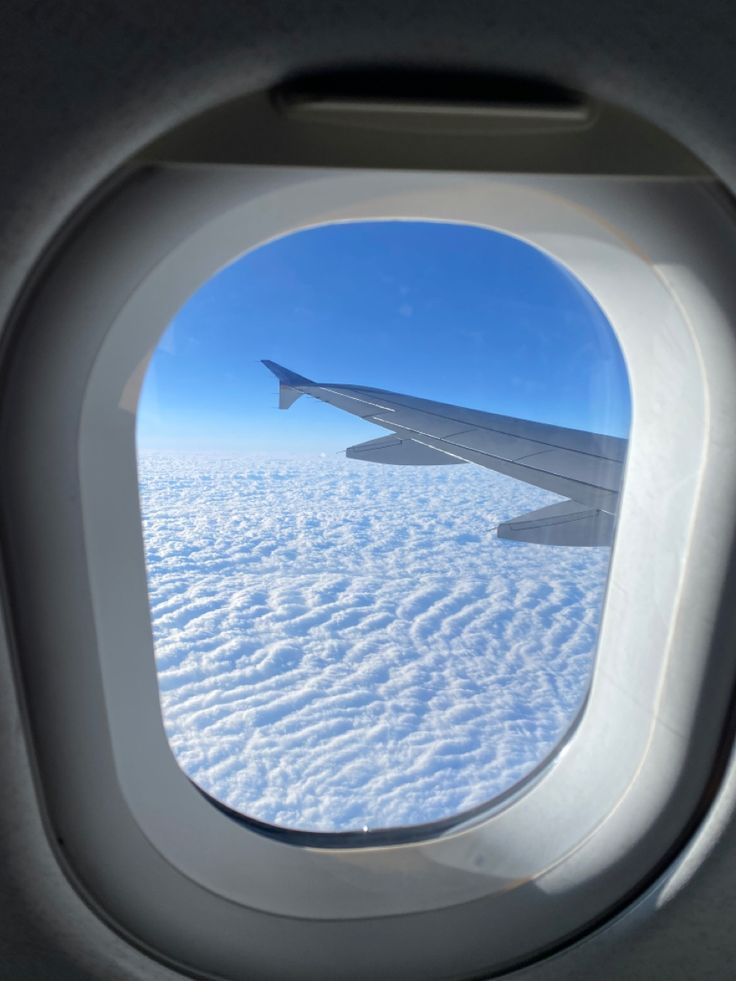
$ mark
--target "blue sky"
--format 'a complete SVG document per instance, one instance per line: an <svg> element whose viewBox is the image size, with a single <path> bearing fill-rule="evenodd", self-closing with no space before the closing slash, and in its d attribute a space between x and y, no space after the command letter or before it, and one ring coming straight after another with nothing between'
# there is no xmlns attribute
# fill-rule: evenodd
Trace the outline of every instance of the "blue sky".
<svg viewBox="0 0 736 981"><path fill-rule="evenodd" d="M146 377L138 413L138 443L142 449L286 456L336 452L355 442L381 435L379 429L313 400L301 399L287 412L277 410L277 380L258 361L267 357L317 381L354 383L560 425L623 436L629 431L630 403L627 376L618 344L607 320L587 291L561 266L527 244L497 232L463 225L402 221L333 224L303 231L267 244L231 264L197 290L179 312L160 341Z"/></svg>

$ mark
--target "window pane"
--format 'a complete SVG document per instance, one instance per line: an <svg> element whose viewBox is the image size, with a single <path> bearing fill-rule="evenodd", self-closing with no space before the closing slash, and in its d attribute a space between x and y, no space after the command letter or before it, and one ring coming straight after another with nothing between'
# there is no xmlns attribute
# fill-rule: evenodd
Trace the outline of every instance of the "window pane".
<svg viewBox="0 0 736 981"><path fill-rule="evenodd" d="M529 775L553 752L573 724L589 688L629 422L630 403L625 369L613 331L595 301L564 268L524 242L490 230L454 224L386 221L329 225L302 231L263 246L229 266L196 292L168 328L150 364L138 414L139 478L151 608L163 718L172 748L182 769L205 792L242 815L283 827L315 832L397 828L447 819L490 801ZM508 521L555 504L561 507L508 527Z"/></svg>

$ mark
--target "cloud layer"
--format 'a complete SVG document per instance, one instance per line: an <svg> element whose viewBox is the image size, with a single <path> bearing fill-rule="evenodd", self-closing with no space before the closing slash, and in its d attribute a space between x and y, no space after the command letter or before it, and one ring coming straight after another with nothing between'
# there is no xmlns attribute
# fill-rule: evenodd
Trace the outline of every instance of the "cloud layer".
<svg viewBox="0 0 736 981"><path fill-rule="evenodd" d="M278 461L142 455L139 467L152 617L164 724L178 762L191 779L225 804L258 819L288 827L326 831L408 825L444 818L489 800L521 779L555 746L571 724L588 688L610 550L555 548L498 541L497 523L556 500L555 496L474 467L387 467L340 458Z"/></svg>

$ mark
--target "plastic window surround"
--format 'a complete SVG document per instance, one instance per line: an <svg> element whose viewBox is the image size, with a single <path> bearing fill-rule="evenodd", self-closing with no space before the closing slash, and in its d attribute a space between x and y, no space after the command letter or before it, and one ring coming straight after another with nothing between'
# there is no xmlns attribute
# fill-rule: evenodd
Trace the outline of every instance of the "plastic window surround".
<svg viewBox="0 0 736 981"><path fill-rule="evenodd" d="M736 317L736 295L730 262L736 234L713 184L703 181L497 176L234 167L154 169L123 186L68 247L27 313L8 388L3 453L12 526L5 529L16 571L14 596L25 686L51 828L70 876L106 917L138 941L196 970L240 975L244 967L316 977L325 971L369 977L394 971L399 947L406 977L452 976L507 967L558 943L616 906L669 854L699 804L715 757L733 678L712 670L719 653L713 642L736 516L736 450L731 432L736 409L736 345L729 321ZM139 387L157 339L183 301L224 263L278 235L322 222L384 218L446 220L479 224L519 236L566 265L593 294L616 330L629 370L634 408L627 471L591 693L580 723L548 769L505 804L429 840L387 846L336 849L299 847L250 831L208 803L179 769L166 741L159 709L146 585L135 461L135 414Z"/></svg>

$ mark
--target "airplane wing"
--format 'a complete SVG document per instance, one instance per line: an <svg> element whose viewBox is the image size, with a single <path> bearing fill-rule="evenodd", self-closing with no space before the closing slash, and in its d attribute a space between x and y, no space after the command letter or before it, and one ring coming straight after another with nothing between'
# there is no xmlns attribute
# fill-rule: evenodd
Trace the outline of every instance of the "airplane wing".
<svg viewBox="0 0 736 981"><path fill-rule="evenodd" d="M543 544L591 546L611 544L628 440L509 417L362 386L315 382L266 359L262 362L279 380L279 408L286 409L303 395L308 395L390 431L390 435L350 447L345 454L350 458L397 465L441 465L471 463L490 469L569 499L501 524L497 530L500 538Z"/></svg>

